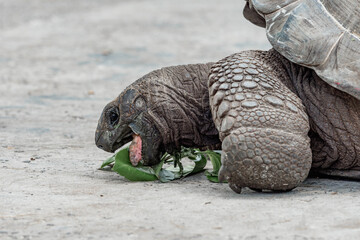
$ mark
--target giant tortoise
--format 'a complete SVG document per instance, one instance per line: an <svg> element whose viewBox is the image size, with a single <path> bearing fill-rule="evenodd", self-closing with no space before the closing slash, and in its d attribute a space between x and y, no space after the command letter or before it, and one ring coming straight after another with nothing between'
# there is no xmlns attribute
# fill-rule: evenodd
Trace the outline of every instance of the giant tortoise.
<svg viewBox="0 0 360 240"><path fill-rule="evenodd" d="M179 150L181 146L215 148L221 144L222 154L221 158L222 164L219 174L219 179L228 181L230 188L239 193L242 187L248 187L255 190L289 191L299 185L308 175L310 170L323 174L360 180L360 0L248 0L244 10L244 16L256 25L265 27L267 36L274 49L267 51L245 51L231 55L215 63L199 64L166 67L149 73L128 86L115 100L106 105L101 115L96 132L96 145L106 151L112 152L132 140L134 136L140 139L140 153L129 154L134 165L140 161L146 165L156 164L165 151L171 153ZM139 146L138 140L133 145Z"/></svg>

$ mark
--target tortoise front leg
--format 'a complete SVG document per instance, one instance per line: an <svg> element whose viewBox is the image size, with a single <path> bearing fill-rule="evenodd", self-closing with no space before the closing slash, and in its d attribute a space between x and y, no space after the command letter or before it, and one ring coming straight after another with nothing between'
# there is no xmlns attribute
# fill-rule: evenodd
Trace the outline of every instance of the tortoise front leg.
<svg viewBox="0 0 360 240"><path fill-rule="evenodd" d="M209 82L210 103L215 124L219 132L222 143L222 167L219 174L220 180L227 180L230 186L235 192L240 193L242 186L260 190L284 191L293 189L307 177L311 166L312 157L310 147L310 140L308 136L309 126L308 118L301 100L283 83L290 82L283 66L272 52L248 51L232 55L220 61L212 67Z"/></svg>

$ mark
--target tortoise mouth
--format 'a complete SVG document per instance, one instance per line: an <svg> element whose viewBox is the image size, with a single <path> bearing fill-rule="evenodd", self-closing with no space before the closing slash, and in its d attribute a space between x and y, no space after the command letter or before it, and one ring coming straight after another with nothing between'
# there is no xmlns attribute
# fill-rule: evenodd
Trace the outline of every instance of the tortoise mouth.
<svg viewBox="0 0 360 240"><path fill-rule="evenodd" d="M140 161L141 163L142 157L142 140L140 136L136 134L134 134L132 135L133 139L129 147L129 155L130 161L133 166L137 166Z"/></svg>
<svg viewBox="0 0 360 240"><path fill-rule="evenodd" d="M132 132L128 133L125 137L119 137L114 143L112 147L112 151L114 152L122 147L128 143L131 142L129 148L129 157L130 161L133 166L137 166L138 164L142 159L142 151L141 153L142 147L142 140L140 136L131 131Z"/></svg>
<svg viewBox="0 0 360 240"><path fill-rule="evenodd" d="M111 148L112 152L114 152L125 145L130 143L129 150L129 158L132 165L136 166L140 163L146 166L154 165L158 163L162 154L160 149L158 147L154 147L152 141L144 141L141 133L136 133L129 128L129 129L126 133L119 136L117 140L116 139Z"/></svg>

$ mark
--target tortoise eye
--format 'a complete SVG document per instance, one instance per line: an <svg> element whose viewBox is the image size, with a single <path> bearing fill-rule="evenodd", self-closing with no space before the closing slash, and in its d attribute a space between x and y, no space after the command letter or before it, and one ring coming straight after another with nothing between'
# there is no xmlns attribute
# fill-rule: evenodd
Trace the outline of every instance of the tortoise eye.
<svg viewBox="0 0 360 240"><path fill-rule="evenodd" d="M111 110L109 114L110 125L114 126L115 125L119 122L119 115L116 110Z"/></svg>
<svg viewBox="0 0 360 240"><path fill-rule="evenodd" d="M146 108L146 103L145 101L142 97L138 97L135 101L135 105L137 109L142 110L145 108Z"/></svg>

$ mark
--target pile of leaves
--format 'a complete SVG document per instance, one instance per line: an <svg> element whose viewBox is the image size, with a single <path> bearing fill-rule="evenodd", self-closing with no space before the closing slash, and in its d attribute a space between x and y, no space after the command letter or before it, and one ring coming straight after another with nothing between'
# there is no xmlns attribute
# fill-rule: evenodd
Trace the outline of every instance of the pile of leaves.
<svg viewBox="0 0 360 240"><path fill-rule="evenodd" d="M194 174L203 171L208 159L213 164L213 171L205 171L205 174L208 179L213 182L219 182L218 177L218 173L221 166L221 156L220 152L210 151L211 150L201 151L197 149L186 148L182 148L181 151L173 155L166 153L162 156L160 162L153 166L145 166L140 163L135 167L130 163L129 154L129 148L124 148L102 163L100 169L109 168L124 177L131 181L152 181L159 180L162 182L167 182ZM185 158L190 160L190 164L183 164L181 160Z"/></svg>

